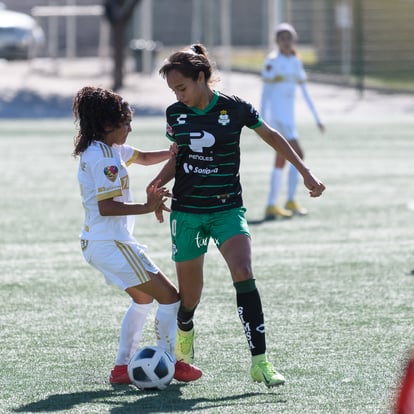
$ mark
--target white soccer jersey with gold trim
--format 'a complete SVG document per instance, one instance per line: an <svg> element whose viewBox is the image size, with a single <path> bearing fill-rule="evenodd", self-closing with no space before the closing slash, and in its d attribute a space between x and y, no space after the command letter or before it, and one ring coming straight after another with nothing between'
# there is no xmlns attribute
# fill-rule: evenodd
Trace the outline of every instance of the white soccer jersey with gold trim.
<svg viewBox="0 0 414 414"><path fill-rule="evenodd" d="M294 110L296 86L300 83L305 82L307 78L302 62L295 55L287 56L280 53L273 52L266 59L262 73L263 87L262 91L261 114L264 120L274 127L281 125L284 126L282 133L288 135L287 138L297 138L291 135L296 135Z"/></svg>
<svg viewBox="0 0 414 414"><path fill-rule="evenodd" d="M133 198L129 186L129 180L127 166L135 160L138 155L138 150L128 145L116 146L109 146L99 141L95 141L81 154L78 172L78 180L80 185L82 201L85 215L81 238L87 240L117 240L121 241L134 240L132 234L135 220L134 216L101 216L98 207L98 201L111 198L120 202L132 202Z"/></svg>

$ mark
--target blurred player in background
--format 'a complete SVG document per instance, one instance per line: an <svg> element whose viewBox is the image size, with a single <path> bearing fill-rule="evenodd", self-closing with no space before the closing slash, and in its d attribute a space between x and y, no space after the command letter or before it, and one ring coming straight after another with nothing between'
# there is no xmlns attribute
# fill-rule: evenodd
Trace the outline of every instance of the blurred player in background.
<svg viewBox="0 0 414 414"><path fill-rule="evenodd" d="M169 87L176 95L177 101L166 109L167 126L166 137L178 145L177 157L169 159L152 184L164 185L175 178L172 197L170 228L172 240L172 256L175 261L181 302L178 314L178 332L175 353L178 359L192 364L194 356L194 328L193 317L202 294L204 257L207 249L211 237L228 265L236 292L237 309L251 354L250 374L252 379L269 387L283 384L285 380L266 357L265 328L261 301L252 270L250 237L243 204L239 170L240 164L240 138L243 127L251 128L272 148L278 151L298 168L312 197L320 197L325 187L311 172L282 136L263 122L259 114L250 104L235 96L227 96L211 88L213 78L213 68L204 45L197 44L172 54L159 71L166 80Z"/></svg>
<svg viewBox="0 0 414 414"><path fill-rule="evenodd" d="M303 151L299 143L295 122L294 110L296 85L299 85L305 100L314 117L319 129L323 132L324 128L310 97L305 84L307 77L301 61L296 55L295 46L297 34L294 28L289 23L281 23L275 29L275 39L278 50L272 52L266 59L262 73L263 85L262 91L261 114L264 120L284 136L299 156L303 159ZM276 152L274 167L271 174L270 187L265 215L265 219L270 220L278 218L289 218L294 214L303 215L307 214L306 209L300 206L295 197L299 177L299 173L294 165L289 164L287 199L285 208L276 204L282 188L283 172L286 160L282 153Z"/></svg>
<svg viewBox="0 0 414 414"><path fill-rule="evenodd" d="M165 188L160 188L156 183L147 189L147 201L142 204L134 203L130 189L127 167L132 164L150 165L159 163L175 156L175 150L141 151L126 144L127 137L131 130L132 111L129 105L117 94L108 90L92 87L84 87L76 95L73 104L73 111L79 130L75 139L73 156L80 156L78 176L85 216L81 237L81 247L86 261L104 275L107 282L116 285L127 293L133 299L122 320L118 353L109 380L113 384L130 383L127 371L127 364L138 346L146 318L150 310L154 297L158 303L155 324L157 345L174 355L174 350L177 326L176 322L179 303L179 296L176 288L151 260L145 252L145 246L137 242L133 236L134 215L146 214L159 209L168 209L163 205L169 194ZM192 381L201 377L201 370L177 360L174 378L181 381Z"/></svg>

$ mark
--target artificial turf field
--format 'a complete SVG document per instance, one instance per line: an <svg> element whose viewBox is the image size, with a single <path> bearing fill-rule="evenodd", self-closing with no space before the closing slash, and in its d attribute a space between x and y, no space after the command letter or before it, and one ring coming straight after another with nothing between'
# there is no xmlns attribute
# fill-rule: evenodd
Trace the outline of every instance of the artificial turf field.
<svg viewBox="0 0 414 414"><path fill-rule="evenodd" d="M241 178L253 242L253 265L264 308L269 357L287 378L286 386L270 390L249 380L249 352L235 308L235 295L226 266L212 244L206 257L204 294L196 316L196 363L204 372L203 378L193 384L173 383L164 391L142 392L131 386L111 387L108 382L108 374L114 362L121 319L129 301L125 294L105 284L102 276L87 265L81 256L78 239L83 215L76 178L77 163L71 156L74 127L69 120L1 121L0 126L0 152L2 156L2 173L0 261L1 344L0 373L0 413L112 413L308 413L322 414L351 413L390 413L393 398L408 351L414 344L413 314L414 300L413 210L408 207L414 198L413 183L414 122L402 119L384 122L380 119L330 122L326 136L320 136L313 125L302 122L299 127L309 166L328 188L321 199L309 199L303 187L298 198L310 211L309 217L262 223L273 153L248 129L243 133ZM149 246L149 253L166 273L175 281L174 267L171 261L168 225L158 225L153 215L137 217L135 232L137 239ZM128 143L145 150L166 147L163 118L136 118ZM144 187L160 168L134 165L129 175L137 201L144 200ZM149 319L143 341L146 345L154 343L152 324Z"/></svg>

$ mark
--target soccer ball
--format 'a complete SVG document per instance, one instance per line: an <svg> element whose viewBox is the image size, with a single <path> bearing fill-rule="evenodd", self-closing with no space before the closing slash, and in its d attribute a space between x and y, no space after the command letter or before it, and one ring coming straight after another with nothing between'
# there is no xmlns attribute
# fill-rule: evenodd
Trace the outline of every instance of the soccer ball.
<svg viewBox="0 0 414 414"><path fill-rule="evenodd" d="M137 350L131 359L128 365L128 374L131 381L138 389L156 389L163 390L169 385L173 378L175 369L174 361L170 354L158 346L146 346Z"/></svg>

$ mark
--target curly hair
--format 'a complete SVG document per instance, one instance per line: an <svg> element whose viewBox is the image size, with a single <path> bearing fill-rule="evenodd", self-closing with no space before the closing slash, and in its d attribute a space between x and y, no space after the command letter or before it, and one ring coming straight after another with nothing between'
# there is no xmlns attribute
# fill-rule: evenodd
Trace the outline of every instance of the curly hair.
<svg viewBox="0 0 414 414"><path fill-rule="evenodd" d="M93 141L104 141L108 128L110 129L119 127L124 120L127 119L131 112L131 108L127 102L123 101L122 97L110 90L90 86L86 86L79 90L73 101L72 109L75 121L78 128L78 132L74 139L74 148L73 155L76 157L86 150Z"/></svg>
<svg viewBox="0 0 414 414"><path fill-rule="evenodd" d="M212 77L214 70L214 68L208 56L207 50L203 44L194 44L182 50L174 53L168 58L160 69L159 74L165 79L168 74L171 70L177 70L185 77L190 78L194 81L196 81L200 72L204 73L206 82L211 83L216 82L218 79Z"/></svg>

